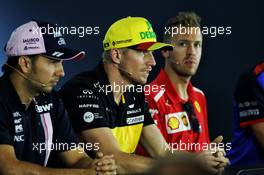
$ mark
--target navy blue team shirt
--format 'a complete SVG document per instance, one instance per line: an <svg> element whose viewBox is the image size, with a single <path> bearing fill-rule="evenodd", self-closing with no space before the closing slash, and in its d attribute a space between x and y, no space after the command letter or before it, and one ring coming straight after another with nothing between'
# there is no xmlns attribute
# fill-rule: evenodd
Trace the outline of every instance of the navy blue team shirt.
<svg viewBox="0 0 264 175"><path fill-rule="evenodd" d="M48 93L41 93L39 96L35 97L27 109L25 107L21 102L19 97L10 79L4 74L0 79L0 145L10 145L14 147L16 158L20 160L38 164L44 166L47 164L51 151L61 152L71 149L78 144L78 139L74 133L66 111L61 101L58 97L55 91Z"/></svg>
<svg viewBox="0 0 264 175"><path fill-rule="evenodd" d="M234 117L234 131L232 143L232 149L228 152L228 156L231 162L231 165L239 167L242 166L264 166L264 150L263 146L259 143L252 130L251 126L255 124L264 122L264 62L261 62L254 67L254 69L240 76L239 80L236 87L235 94Z"/></svg>

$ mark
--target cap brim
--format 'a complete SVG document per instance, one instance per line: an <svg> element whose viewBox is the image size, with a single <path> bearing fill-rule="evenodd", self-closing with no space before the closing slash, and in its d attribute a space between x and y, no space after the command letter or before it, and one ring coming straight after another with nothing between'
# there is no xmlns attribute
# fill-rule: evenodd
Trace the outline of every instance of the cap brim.
<svg viewBox="0 0 264 175"><path fill-rule="evenodd" d="M83 59L85 56L85 52L83 51L79 51L67 48L59 48L59 49L47 51L48 52L41 54L51 59L60 60L70 60L74 59L79 60Z"/></svg>
<svg viewBox="0 0 264 175"><path fill-rule="evenodd" d="M173 50L173 45L163 43L157 42L144 42L146 43L142 43L137 45L132 48L134 48L138 50L145 50L152 51L161 49L164 50Z"/></svg>

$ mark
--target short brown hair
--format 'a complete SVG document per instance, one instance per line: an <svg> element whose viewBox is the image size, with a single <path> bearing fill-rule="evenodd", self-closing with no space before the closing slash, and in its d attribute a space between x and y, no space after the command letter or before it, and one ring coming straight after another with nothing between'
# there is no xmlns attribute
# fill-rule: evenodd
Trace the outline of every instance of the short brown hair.
<svg viewBox="0 0 264 175"><path fill-rule="evenodd" d="M194 12L185 11L183 12L179 12L177 16L174 17L169 19L166 24L165 27L166 28L180 26L180 25L184 27L197 27L201 28L200 22L201 20L200 16L199 16ZM170 38L171 40L172 35L168 34L169 33L164 32L163 41L166 43L170 43Z"/></svg>
<svg viewBox="0 0 264 175"><path fill-rule="evenodd" d="M6 63L2 66L1 70L2 68L2 72L5 73L3 74L9 76L14 70L8 66L5 64L7 64L15 68L17 68L18 62L20 56L16 56L12 57L8 57ZM31 55L27 56L29 57L33 65L34 65L38 57L38 55Z"/></svg>

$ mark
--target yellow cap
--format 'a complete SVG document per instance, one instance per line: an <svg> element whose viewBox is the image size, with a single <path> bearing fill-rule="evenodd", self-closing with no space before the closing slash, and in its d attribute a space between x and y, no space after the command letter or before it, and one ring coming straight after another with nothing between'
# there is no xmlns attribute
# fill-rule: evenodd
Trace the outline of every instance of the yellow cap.
<svg viewBox="0 0 264 175"><path fill-rule="evenodd" d="M133 46L135 46L135 49L142 50L155 50L160 49L166 47L166 49L171 50L173 49L173 45L157 42L157 38L155 33L153 30L152 26L148 20L144 18L140 17L128 17L119 20L115 22L115 23L111 25L106 34L103 42L103 46L105 51L115 48L123 48Z"/></svg>

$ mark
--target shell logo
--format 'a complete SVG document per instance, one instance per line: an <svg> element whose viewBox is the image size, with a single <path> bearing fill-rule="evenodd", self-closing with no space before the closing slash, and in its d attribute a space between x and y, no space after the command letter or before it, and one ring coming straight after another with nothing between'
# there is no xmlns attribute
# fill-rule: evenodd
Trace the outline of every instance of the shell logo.
<svg viewBox="0 0 264 175"><path fill-rule="evenodd" d="M198 102L196 101L195 100L194 105L196 109L199 113L201 112L201 108Z"/></svg>
<svg viewBox="0 0 264 175"><path fill-rule="evenodd" d="M168 121L168 126L171 130L175 130L179 128L180 123L178 119L175 117L170 117Z"/></svg>

